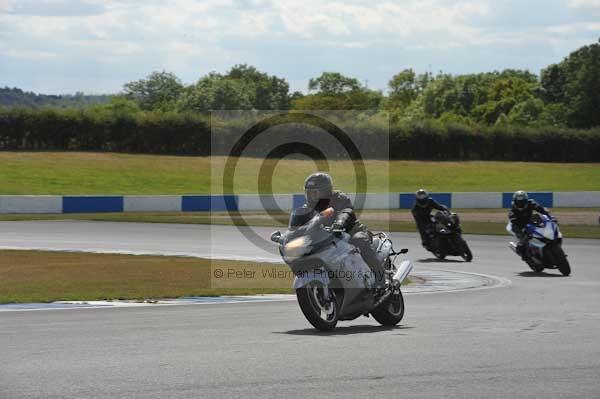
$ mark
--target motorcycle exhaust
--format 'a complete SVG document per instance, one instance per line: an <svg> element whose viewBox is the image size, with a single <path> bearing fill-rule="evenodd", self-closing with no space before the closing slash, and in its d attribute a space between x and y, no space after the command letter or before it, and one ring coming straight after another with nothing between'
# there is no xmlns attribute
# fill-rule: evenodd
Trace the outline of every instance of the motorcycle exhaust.
<svg viewBox="0 0 600 399"><path fill-rule="evenodd" d="M393 277L393 279L400 282L401 283L408 275L411 271L412 271L413 267L412 263L408 260L404 260L400 266L397 270Z"/></svg>

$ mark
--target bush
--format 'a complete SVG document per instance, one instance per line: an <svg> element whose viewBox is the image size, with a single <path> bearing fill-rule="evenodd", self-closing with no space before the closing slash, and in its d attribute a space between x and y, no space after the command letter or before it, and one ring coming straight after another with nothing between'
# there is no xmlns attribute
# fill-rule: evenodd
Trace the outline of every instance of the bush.
<svg viewBox="0 0 600 399"><path fill-rule="evenodd" d="M0 109L0 150L63 150L174 154L193 154L208 155L210 151L210 125L207 117L195 114L151 112L111 112L104 108L83 110L29 109Z"/></svg>
<svg viewBox="0 0 600 399"><path fill-rule="evenodd" d="M372 148L372 153L362 154L366 158L381 156L379 149L389 140L390 159L538 161L549 162L600 162L600 128L581 130L555 126L544 127L504 124L488 127L460 123L460 119L443 121L426 119L416 122L396 121L389 126L389 137L387 123L377 114L360 120L352 126L340 126L362 148ZM158 154L211 155L210 121L207 116L193 113L153 112L113 110L105 107L82 110L30 109L0 109L0 150L50 150L105 151ZM324 133L318 129L301 124L278 126L287 141L307 140L324 145L325 141L318 138ZM218 127L219 144L215 143L213 152L224 156L238 135L240 124L229 122ZM251 155L263 156L271 149L266 147Z"/></svg>

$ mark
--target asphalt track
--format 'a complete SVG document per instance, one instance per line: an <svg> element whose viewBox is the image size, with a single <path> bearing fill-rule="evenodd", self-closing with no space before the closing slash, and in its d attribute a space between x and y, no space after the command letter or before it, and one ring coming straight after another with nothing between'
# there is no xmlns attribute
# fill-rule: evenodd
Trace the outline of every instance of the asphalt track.
<svg viewBox="0 0 600 399"><path fill-rule="evenodd" d="M17 312L0 313L0 398L100 398L357 397L463 398L467 397L600 398L600 241L567 239L565 245L574 273L566 278L553 271L535 276L507 248L508 237L467 236L476 258L472 263L434 261L418 245L415 234L393 233L397 247L408 247L416 268L459 270L492 275L512 280L512 285L494 289L406 295L406 316L399 327L385 330L368 317L341 323L332 334L318 333L309 326L294 302L245 303L208 305ZM207 240L208 227L74 222L1 222L0 227L0 247L11 247L144 253L199 254L207 250L236 257L266 259L273 255L255 250L252 244L237 240L235 231L224 226L212 230L212 240Z"/></svg>

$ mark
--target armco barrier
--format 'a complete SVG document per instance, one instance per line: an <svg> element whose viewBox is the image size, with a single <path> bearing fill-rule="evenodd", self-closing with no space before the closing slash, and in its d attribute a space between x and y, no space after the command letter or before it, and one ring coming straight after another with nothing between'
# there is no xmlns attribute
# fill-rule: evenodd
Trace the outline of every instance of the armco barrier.
<svg viewBox="0 0 600 399"><path fill-rule="evenodd" d="M302 205L305 197L301 194L277 194L272 197L255 195L178 195L156 196L38 196L0 195L0 213L87 213L110 212L172 212L233 211L288 210ZM433 198L451 208L507 208L511 206L512 193L492 192L464 192L460 193L432 193ZM545 207L600 207L600 192L530 192L530 196ZM365 198L364 209L410 209L414 204L414 193L368 193ZM350 194L350 198L355 198L355 194Z"/></svg>
<svg viewBox="0 0 600 399"><path fill-rule="evenodd" d="M123 212L123 206L124 200L122 196L63 196L63 202L62 213L89 213L112 212Z"/></svg>
<svg viewBox="0 0 600 399"><path fill-rule="evenodd" d="M124 201L123 208L125 212L176 212L181 211L182 207L181 203L183 198L180 196L174 195L172 196L124 196Z"/></svg>
<svg viewBox="0 0 600 399"><path fill-rule="evenodd" d="M600 192L554 192L553 205L555 207L600 207Z"/></svg>
<svg viewBox="0 0 600 399"><path fill-rule="evenodd" d="M182 196L181 210L185 212L202 211L225 211L230 210L235 211L239 210L238 203L238 197L233 195L218 195L214 196L206 195L189 196Z"/></svg>
<svg viewBox="0 0 600 399"><path fill-rule="evenodd" d="M293 196L288 194L276 194L272 196L260 195L238 195L238 206L240 210L250 211L271 210L275 210L279 209L284 210L288 210L292 209L294 202Z"/></svg>
<svg viewBox="0 0 600 399"><path fill-rule="evenodd" d="M465 192L461 193L452 193L452 206L455 208L468 208L472 209L481 208L500 208L503 206L502 197L502 193L496 192Z"/></svg>
<svg viewBox="0 0 600 399"><path fill-rule="evenodd" d="M62 213L63 209L63 197L59 196L0 196L0 213L8 214L13 213Z"/></svg>
<svg viewBox="0 0 600 399"><path fill-rule="evenodd" d="M415 198L414 193L399 193L399 207L403 209L410 209L414 206ZM431 193L431 196L434 200L451 208L452 206L452 193Z"/></svg>
<svg viewBox="0 0 600 399"><path fill-rule="evenodd" d="M553 193L549 192L533 192L529 194L529 198L534 200L544 207L553 207ZM511 206L513 193L502 193L502 208L510 208Z"/></svg>

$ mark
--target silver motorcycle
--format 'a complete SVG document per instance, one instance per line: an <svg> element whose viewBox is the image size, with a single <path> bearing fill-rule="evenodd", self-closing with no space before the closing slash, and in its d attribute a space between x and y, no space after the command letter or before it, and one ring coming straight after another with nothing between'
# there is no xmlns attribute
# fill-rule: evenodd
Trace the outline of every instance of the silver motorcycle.
<svg viewBox="0 0 600 399"><path fill-rule="evenodd" d="M300 307L307 320L316 328L323 331L333 330L339 320L352 320L362 316L372 315L383 326L394 326L402 320L404 313L404 302L401 290L401 283L413 269L410 260L404 260L399 266L395 265L397 255L407 253L407 248L396 252L389 237L383 232L373 233L373 248L386 273L386 287L375 289L375 275L363 259L358 248L351 244L350 235L343 231L334 231L325 223L330 219L313 210L303 207L295 210L291 214L288 229L284 234L276 230L271 236L271 240L279 245L279 250L283 259L290 267L294 275L293 287Z"/></svg>

